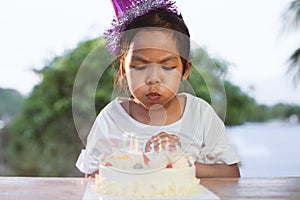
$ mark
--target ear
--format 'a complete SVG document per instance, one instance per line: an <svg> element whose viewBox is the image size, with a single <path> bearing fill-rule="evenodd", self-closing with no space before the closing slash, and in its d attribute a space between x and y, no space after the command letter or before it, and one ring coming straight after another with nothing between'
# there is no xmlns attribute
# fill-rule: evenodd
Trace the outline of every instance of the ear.
<svg viewBox="0 0 300 200"><path fill-rule="evenodd" d="M122 76L122 77L126 77L125 64L125 59L123 55L120 59L120 67L119 65L120 69L119 67L120 73Z"/></svg>
<svg viewBox="0 0 300 200"><path fill-rule="evenodd" d="M189 59L187 62L187 63L186 67L185 72L182 77L182 80L186 80L189 76L191 67L192 67L192 59Z"/></svg>

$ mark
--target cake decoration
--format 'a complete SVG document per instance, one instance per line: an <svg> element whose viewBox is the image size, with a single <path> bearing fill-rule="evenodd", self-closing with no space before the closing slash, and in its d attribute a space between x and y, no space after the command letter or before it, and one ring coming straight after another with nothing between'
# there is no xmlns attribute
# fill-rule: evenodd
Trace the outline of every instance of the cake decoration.
<svg viewBox="0 0 300 200"><path fill-rule="evenodd" d="M99 168L99 172L96 176L95 184L93 185L93 189L102 195L107 195L125 198L142 198L163 197L182 196L201 192L199 185L200 180L195 177L195 167L192 163L195 161L179 149L176 151L169 151L165 149L159 151L147 153L142 152L136 153L123 152L119 150L115 149L113 153L102 161L106 165L100 164Z"/></svg>

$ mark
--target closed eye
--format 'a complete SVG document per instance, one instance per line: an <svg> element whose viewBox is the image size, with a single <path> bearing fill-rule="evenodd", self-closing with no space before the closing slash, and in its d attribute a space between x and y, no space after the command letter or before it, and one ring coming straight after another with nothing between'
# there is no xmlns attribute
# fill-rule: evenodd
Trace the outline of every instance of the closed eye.
<svg viewBox="0 0 300 200"><path fill-rule="evenodd" d="M162 66L162 69L167 70L167 71L172 70L176 68L176 66Z"/></svg>
<svg viewBox="0 0 300 200"><path fill-rule="evenodd" d="M142 71L140 70L145 70L146 68L146 66L144 65L140 66L131 66L132 69Z"/></svg>

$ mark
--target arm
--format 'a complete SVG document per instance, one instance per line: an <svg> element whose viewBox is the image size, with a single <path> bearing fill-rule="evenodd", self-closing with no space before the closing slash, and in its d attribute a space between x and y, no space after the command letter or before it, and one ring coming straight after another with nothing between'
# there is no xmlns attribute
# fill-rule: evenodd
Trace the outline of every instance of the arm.
<svg viewBox="0 0 300 200"><path fill-rule="evenodd" d="M98 170L96 171L91 174L85 174L85 178L95 178L95 175L98 174Z"/></svg>
<svg viewBox="0 0 300 200"><path fill-rule="evenodd" d="M240 176L239 168L237 164L228 165L224 164L205 164L197 162L195 162L196 172L196 177L198 178L202 178L206 177L210 178L215 177L235 177L239 178Z"/></svg>

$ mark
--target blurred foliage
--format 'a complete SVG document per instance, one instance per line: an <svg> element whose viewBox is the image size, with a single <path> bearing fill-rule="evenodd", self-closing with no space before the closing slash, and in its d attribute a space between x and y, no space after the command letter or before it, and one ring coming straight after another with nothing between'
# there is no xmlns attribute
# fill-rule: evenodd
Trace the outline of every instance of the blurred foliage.
<svg viewBox="0 0 300 200"><path fill-rule="evenodd" d="M10 166L16 174L22 173L22 175L57 176L73 176L79 173L74 166L80 150L84 147L78 136L77 131L74 125L72 110L72 94L75 77L80 66L93 49L99 46L104 47L104 39L81 42L77 48L72 51L66 52L63 56L54 58L48 65L41 70L35 72L42 76L43 81L33 89L32 93L25 101L21 115L13 123L8 131L9 137L9 143L7 157L6 159ZM99 90L96 96L96 102L102 102L98 109L110 100ZM111 83L103 81L103 85L102 89L106 95L111 92ZM111 79L114 77L110 76L103 76ZM102 67L100 62L96 67ZM82 108L85 102L82 102Z"/></svg>
<svg viewBox="0 0 300 200"><path fill-rule="evenodd" d="M257 107L255 100L243 92L239 87L234 85L228 81L228 67L229 63L219 58L212 58L208 56L205 50L201 49L197 49L197 50L193 52L192 56L194 68L192 68L190 78L190 82L197 96L202 98L211 104L219 115L221 119L225 119L225 124L229 126L242 124L244 122L252 118L253 113L257 111L256 107ZM217 108L219 103L221 107L225 106L225 113L221 112L224 112L224 108ZM212 99L215 99L217 105L212 104ZM224 117L221 115L226 114ZM226 103L223 106L222 103Z"/></svg>
<svg viewBox="0 0 300 200"><path fill-rule="evenodd" d="M288 8L285 11L282 17L282 22L284 30L291 30L298 31L299 33L300 21L300 0L293 0L287 3L289 4ZM295 86L299 84L300 78L300 47L298 47L291 55L289 58L289 64L288 73L292 74L293 76L293 81Z"/></svg>
<svg viewBox="0 0 300 200"><path fill-rule="evenodd" d="M8 89L0 88L0 120L4 121L7 123L9 123L14 116L18 114L18 113L21 109L24 99L24 97L17 91L12 89Z"/></svg>
<svg viewBox="0 0 300 200"><path fill-rule="evenodd" d="M43 176L82 176L75 167L75 163L88 133L97 114L114 97L113 80L115 72L111 65L111 57L105 47L104 38L79 43L78 47L71 51L67 51L64 55L55 58L46 66L42 70L36 71L42 78L42 82L34 88L31 94L24 103L21 114L14 121L9 128L4 130L7 140L5 159L11 169L10 175ZM228 74L228 63L219 59L209 59L204 49L199 49L193 52L193 60L194 64L189 81L196 95L211 103L210 93L217 92L215 99L221 102L227 102L226 125L234 125L241 124L246 121L265 121L275 114L286 117L296 110L300 113L299 107L288 107L280 104L272 109L268 107L257 105L254 99L250 97L227 80ZM219 90L222 94L222 89L226 91L226 96L218 95ZM216 79L221 79L225 85L217 83ZM74 115L79 115L75 120Z"/></svg>

